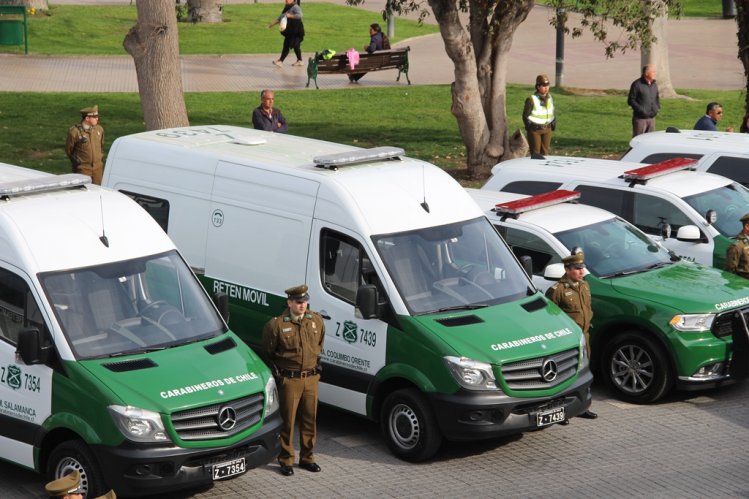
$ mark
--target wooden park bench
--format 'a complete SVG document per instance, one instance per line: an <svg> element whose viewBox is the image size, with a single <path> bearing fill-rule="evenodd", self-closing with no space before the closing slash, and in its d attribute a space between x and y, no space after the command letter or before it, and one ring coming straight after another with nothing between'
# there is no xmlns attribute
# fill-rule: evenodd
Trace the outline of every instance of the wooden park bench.
<svg viewBox="0 0 749 499"><path fill-rule="evenodd" d="M396 81L400 81L401 73L405 74L408 84L411 84L408 74L409 65L408 60L409 47L381 50L371 53L364 52L360 53L360 60L353 70L349 69L348 59L345 53L335 55L329 59L323 59L319 52L314 57L310 57L308 61L307 72L308 79L306 87L310 86L310 81L314 79L315 87L319 89L317 82L317 74L352 74L392 69L398 69Z"/></svg>

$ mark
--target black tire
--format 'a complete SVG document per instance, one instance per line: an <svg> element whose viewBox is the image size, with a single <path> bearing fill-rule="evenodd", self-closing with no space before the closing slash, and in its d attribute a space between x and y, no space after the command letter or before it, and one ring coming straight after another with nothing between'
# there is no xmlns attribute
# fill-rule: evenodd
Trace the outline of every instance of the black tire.
<svg viewBox="0 0 749 499"><path fill-rule="evenodd" d="M664 396L673 384L674 378L667 356L662 347L653 340L638 332L628 331L614 337L605 347L601 362L601 372L608 386L617 394L618 398L631 403L641 404L652 403Z"/></svg>
<svg viewBox="0 0 749 499"><path fill-rule="evenodd" d="M390 449L398 458L412 462L419 462L430 458L436 454L442 442L442 436L430 407L422 394L417 389L402 389L389 394L383 404L381 414L381 429Z"/></svg>
<svg viewBox="0 0 749 499"><path fill-rule="evenodd" d="M104 494L108 489L104 482L102 474L88 446L82 440L70 440L60 444L51 452L47 465L47 474L50 481L60 478L73 471L78 471L81 475L81 486L86 497L96 497Z"/></svg>

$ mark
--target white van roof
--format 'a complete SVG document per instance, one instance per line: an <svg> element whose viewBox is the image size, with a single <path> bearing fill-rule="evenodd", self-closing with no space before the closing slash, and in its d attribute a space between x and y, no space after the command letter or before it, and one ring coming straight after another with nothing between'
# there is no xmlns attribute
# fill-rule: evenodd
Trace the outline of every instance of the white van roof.
<svg viewBox="0 0 749 499"><path fill-rule="evenodd" d="M517 217L531 224L539 226L552 233L556 233L588 225L615 218L615 215L607 211L589 205L567 202L532 209L524 212ZM495 212L495 206L500 203L504 203L529 198L527 194L520 194L472 189L465 189L484 212L491 222L497 222L503 214Z"/></svg>
<svg viewBox="0 0 749 499"><path fill-rule="evenodd" d="M724 152L749 153L749 134L715 131L689 130L679 130L678 134L674 132L658 131L639 135L632 138L630 142L630 147L638 149L642 148L642 152L637 154L637 159L629 153L625 155L625 159L639 160L651 154L662 152L675 152L695 154L705 154L711 152Z"/></svg>
<svg viewBox="0 0 749 499"><path fill-rule="evenodd" d="M157 224L136 204L124 195L90 184L88 177L74 174L57 176L20 167L0 163L0 258L32 274L39 272L83 267L163 252L175 247ZM105 235L108 247L99 239Z"/></svg>
<svg viewBox="0 0 749 499"><path fill-rule="evenodd" d="M492 168L492 176L482 188L488 190L498 190L499 185L503 186L512 181L531 180L565 183L578 180L611 185L625 186L630 184L622 176L625 172L650 165L639 163L592 158L549 156L544 159L519 158L499 163ZM671 193L681 198L721 187L733 181L711 173L682 170L652 178L644 185L636 186L645 190L660 190Z"/></svg>
<svg viewBox="0 0 749 499"><path fill-rule="evenodd" d="M226 125L210 125L151 131L118 138L110 150L104 181L105 185L128 186L128 179L153 178L154 164L174 175L189 171L203 180L179 183L183 192L200 192L202 197L211 192L214 174L219 164L231 164L232 175L240 180L243 167L261 169L278 174L288 173L290 183L292 178L311 180L319 187L315 212L318 219L339 220L343 217L357 218L355 226L364 227L372 234L390 233L455 222L482 216L460 185L440 168L420 160L401 156L396 159L376 159L339 167L335 170L316 166L315 158L337 154L363 152L362 148L313 139ZM169 178L160 177L154 182L169 182ZM116 159L118 165L112 169L108 164ZM298 203L310 202L299 196ZM285 204L291 212L298 208ZM427 209L419 207L425 201Z"/></svg>

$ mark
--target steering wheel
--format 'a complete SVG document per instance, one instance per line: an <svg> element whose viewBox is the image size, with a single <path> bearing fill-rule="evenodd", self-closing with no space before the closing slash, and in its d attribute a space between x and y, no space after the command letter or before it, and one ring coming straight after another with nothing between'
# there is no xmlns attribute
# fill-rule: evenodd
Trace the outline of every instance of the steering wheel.
<svg viewBox="0 0 749 499"><path fill-rule="evenodd" d="M168 303L164 300L156 300L145 305L140 311L141 315L145 315L147 311L153 308L157 308L163 305L168 305Z"/></svg>

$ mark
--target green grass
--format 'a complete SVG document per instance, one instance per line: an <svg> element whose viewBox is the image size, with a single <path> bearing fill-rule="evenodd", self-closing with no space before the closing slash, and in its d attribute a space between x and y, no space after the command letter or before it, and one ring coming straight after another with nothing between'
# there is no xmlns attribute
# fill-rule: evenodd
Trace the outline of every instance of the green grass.
<svg viewBox="0 0 749 499"><path fill-rule="evenodd" d="M458 177L465 164L465 151L454 119L450 112L450 93L448 85L403 87L284 91L276 92L276 103L289 120L292 134L366 147L388 145L402 146L408 155L429 161L454 172ZM16 93L0 93L0 161L56 173L68 172L69 168L63 149L67 129L78 120L78 109L95 102L99 105L108 148L116 137L145 130L138 94ZM620 91L599 95L582 95L553 91L558 117L558 127L552 142L552 154L617 158L626 151L631 134L631 110L626 104L626 94ZM250 126L251 110L259 104L255 93L189 93L185 95L191 125L222 124ZM739 125L742 114L743 98L739 91L682 91L695 100L664 100L657 120L658 130L668 127L691 128L709 101L718 100L723 104L726 114L720 126ZM531 90L530 86L509 86L507 99L511 132L521 126L521 113L524 100Z"/></svg>
<svg viewBox="0 0 749 499"><path fill-rule="evenodd" d="M52 4L48 14L40 13L29 17L29 52L33 54L66 55L126 55L123 45L124 36L135 25L137 14L135 6L120 6L72 5L56 6ZM232 4L224 6L224 22L216 24L179 23L180 54L259 54L279 52L283 42L278 27L267 27L281 12L281 5L263 3L259 4ZM309 52L330 48L340 52L353 46L358 48L368 42L368 26L374 22L383 22L378 13L327 3L305 3L303 12L306 36L302 45L303 50ZM438 28L433 25L419 25L413 21L397 19L395 35L392 42L437 32ZM23 53L23 46L0 46L0 53Z"/></svg>
<svg viewBox="0 0 749 499"><path fill-rule="evenodd" d="M722 0L681 0L683 9L682 18L709 18L722 17ZM537 4L547 5L551 2L547 0L536 0Z"/></svg>

